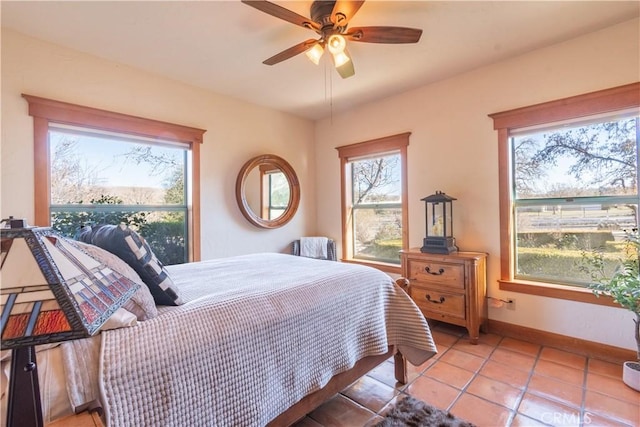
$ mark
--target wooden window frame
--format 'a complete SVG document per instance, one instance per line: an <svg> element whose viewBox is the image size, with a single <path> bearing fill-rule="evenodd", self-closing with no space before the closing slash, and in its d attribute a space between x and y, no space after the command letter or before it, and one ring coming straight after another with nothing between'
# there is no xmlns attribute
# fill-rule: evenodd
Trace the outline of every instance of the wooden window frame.
<svg viewBox="0 0 640 427"><path fill-rule="evenodd" d="M411 132L399 134L343 146L336 148L340 159L341 181L341 211L342 233L342 262L367 265L388 273L401 274L401 266L389 263L354 259L352 245L353 238L352 217L350 213L350 206L351 188L346 187L351 182L346 175L347 165L351 160L366 156L396 152L400 153L401 169L401 180L402 192L401 196L402 214L402 249L407 251L409 242L408 199L407 149Z"/></svg>
<svg viewBox="0 0 640 427"><path fill-rule="evenodd" d="M512 181L512 167L509 149L509 138L512 130L568 120L574 120L584 117L640 107L640 82L621 86L507 111L500 112L488 115L493 119L494 129L498 131L499 198L500 210L500 262L501 266L499 284L501 290L615 307L620 307L609 297L596 297L591 290L565 285L519 280L514 279L514 256L512 244L514 220L513 216Z"/></svg>
<svg viewBox="0 0 640 427"><path fill-rule="evenodd" d="M48 140L49 123L78 126L103 131L115 132L137 136L182 143L187 145L192 154L191 199L188 205L189 261L197 261L201 260L200 219L200 148L205 130L123 114L29 95L22 94L29 104L29 114L34 120L34 192L35 224L41 226L50 226L50 156Z"/></svg>

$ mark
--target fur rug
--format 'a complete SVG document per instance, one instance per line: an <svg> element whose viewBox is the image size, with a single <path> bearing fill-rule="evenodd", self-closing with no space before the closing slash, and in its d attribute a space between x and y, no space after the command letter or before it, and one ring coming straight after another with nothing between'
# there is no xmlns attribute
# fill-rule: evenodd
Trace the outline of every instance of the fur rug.
<svg viewBox="0 0 640 427"><path fill-rule="evenodd" d="M475 425L466 421L460 419L448 412L438 409L412 397L407 396L403 399L398 401L395 405L382 421L377 424L376 427L475 427Z"/></svg>

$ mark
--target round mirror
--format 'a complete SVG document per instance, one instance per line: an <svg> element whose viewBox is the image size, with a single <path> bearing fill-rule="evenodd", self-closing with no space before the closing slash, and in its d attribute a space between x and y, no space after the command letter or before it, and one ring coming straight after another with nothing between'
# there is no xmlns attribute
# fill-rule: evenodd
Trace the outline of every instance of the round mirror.
<svg viewBox="0 0 640 427"><path fill-rule="evenodd" d="M295 172L288 162L278 156L269 154L255 157L244 164L238 175L236 183L236 197L239 208L246 219L253 224L262 228L277 228L289 222L297 210L300 198L300 186Z"/></svg>

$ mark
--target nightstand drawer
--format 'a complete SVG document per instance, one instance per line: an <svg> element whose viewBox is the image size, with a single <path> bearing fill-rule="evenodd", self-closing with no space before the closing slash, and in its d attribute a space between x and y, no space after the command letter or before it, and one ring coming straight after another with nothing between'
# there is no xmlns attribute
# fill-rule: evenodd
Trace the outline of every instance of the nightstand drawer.
<svg viewBox="0 0 640 427"><path fill-rule="evenodd" d="M411 297L423 311L455 318L465 319L465 295L442 292L431 289L413 286L411 288Z"/></svg>
<svg viewBox="0 0 640 427"><path fill-rule="evenodd" d="M410 282L420 281L443 285L454 288L464 289L465 284L464 277L464 266L460 264L444 263L409 259L409 278Z"/></svg>

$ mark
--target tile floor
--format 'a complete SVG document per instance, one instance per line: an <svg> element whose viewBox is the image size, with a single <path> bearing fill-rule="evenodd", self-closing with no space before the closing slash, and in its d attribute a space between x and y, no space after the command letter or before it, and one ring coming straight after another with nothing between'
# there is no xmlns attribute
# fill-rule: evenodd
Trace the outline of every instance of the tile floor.
<svg viewBox="0 0 640 427"><path fill-rule="evenodd" d="M640 394L625 385L621 379L623 369L620 365L514 339L491 334L482 334L479 345L470 345L464 329L440 323L431 328L439 352L435 357L418 367L408 364L409 382L405 385L396 384L392 359L384 363L298 422L295 427L358 427L375 425L399 396L408 394L474 423L479 427L516 426L640 426Z"/></svg>

